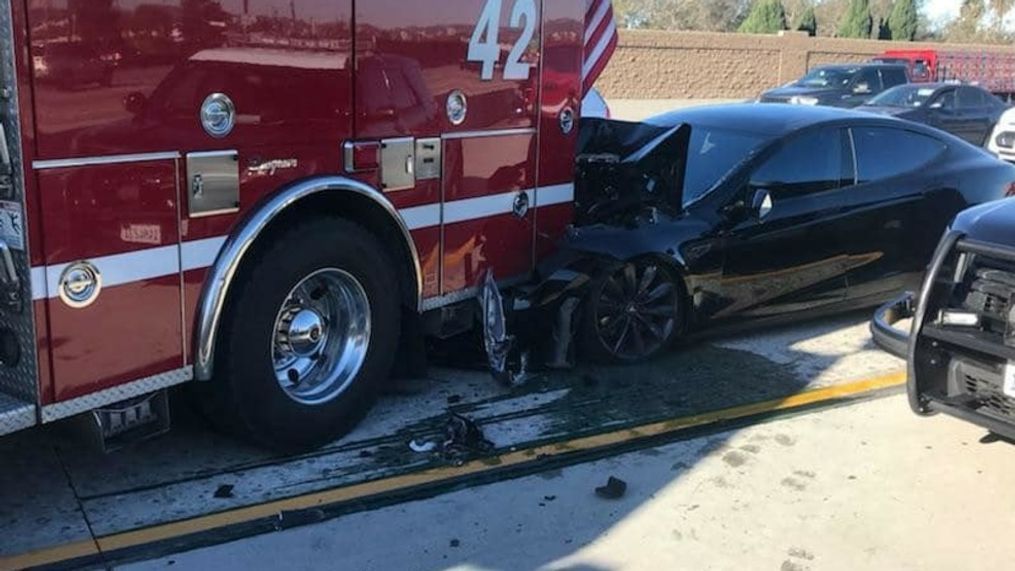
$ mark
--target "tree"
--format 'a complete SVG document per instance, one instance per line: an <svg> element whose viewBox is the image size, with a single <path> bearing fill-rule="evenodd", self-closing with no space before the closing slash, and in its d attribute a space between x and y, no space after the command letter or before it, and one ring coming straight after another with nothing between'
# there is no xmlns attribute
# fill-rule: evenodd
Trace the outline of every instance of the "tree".
<svg viewBox="0 0 1015 571"><path fill-rule="evenodd" d="M896 0L893 5L888 21L888 25L890 32L890 39L897 41L912 41L916 39L918 31L919 21L919 16L915 0Z"/></svg>
<svg viewBox="0 0 1015 571"><path fill-rule="evenodd" d="M892 40L892 32L888 20L884 18L879 18L877 26L874 30L875 34L875 39L880 40Z"/></svg>
<svg viewBox="0 0 1015 571"><path fill-rule="evenodd" d="M815 11L813 6L808 6L802 14L799 17L794 28L798 31L806 31L811 36L816 36L818 27Z"/></svg>
<svg viewBox="0 0 1015 571"><path fill-rule="evenodd" d="M974 42L984 40L981 26L987 11L985 0L963 0L958 18L949 23L945 30L945 38L950 42Z"/></svg>
<svg viewBox="0 0 1015 571"><path fill-rule="evenodd" d="M993 13L993 30L996 35L1004 35L1004 18L1012 9L1015 4L1015 0L988 0L989 7Z"/></svg>
<svg viewBox="0 0 1015 571"><path fill-rule="evenodd" d="M845 17L840 26L838 35L841 37L852 38L870 38L873 25L873 18L870 9L869 0L851 0Z"/></svg>
<svg viewBox="0 0 1015 571"><path fill-rule="evenodd" d="M746 18L737 30L742 33L774 33L787 29L785 10L780 0L756 0Z"/></svg>

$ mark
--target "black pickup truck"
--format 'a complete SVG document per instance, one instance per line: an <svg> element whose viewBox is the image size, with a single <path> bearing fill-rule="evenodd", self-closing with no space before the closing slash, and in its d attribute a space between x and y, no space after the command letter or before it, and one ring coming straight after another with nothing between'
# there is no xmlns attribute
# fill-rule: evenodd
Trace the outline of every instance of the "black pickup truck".
<svg viewBox="0 0 1015 571"><path fill-rule="evenodd" d="M1015 439L1015 197L970 208L959 214L940 241L918 294L908 293L878 309L871 324L874 340L882 348L907 360L908 368L907 390L911 409L922 415L941 412L972 422L1000 435ZM896 328L895 324L907 318L912 320L909 332Z"/></svg>

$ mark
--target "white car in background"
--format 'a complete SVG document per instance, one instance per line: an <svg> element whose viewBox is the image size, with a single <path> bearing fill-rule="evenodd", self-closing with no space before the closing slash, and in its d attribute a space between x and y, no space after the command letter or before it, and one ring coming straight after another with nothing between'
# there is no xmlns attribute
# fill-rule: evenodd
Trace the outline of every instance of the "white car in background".
<svg viewBox="0 0 1015 571"><path fill-rule="evenodd" d="M602 95L597 89L593 88L586 95L582 102L581 115L583 117L611 118L611 113L608 105Z"/></svg>
<svg viewBox="0 0 1015 571"><path fill-rule="evenodd" d="M999 158L1009 162L1015 162L1015 107L1006 111L1001 117L990 136L987 143L988 150Z"/></svg>

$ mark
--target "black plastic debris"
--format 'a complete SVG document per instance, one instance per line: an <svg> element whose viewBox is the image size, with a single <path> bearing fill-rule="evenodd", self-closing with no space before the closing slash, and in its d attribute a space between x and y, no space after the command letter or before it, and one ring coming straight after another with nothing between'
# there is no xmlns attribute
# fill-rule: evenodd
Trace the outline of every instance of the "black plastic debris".
<svg viewBox="0 0 1015 571"><path fill-rule="evenodd" d="M409 442L409 448L418 453L434 453L440 458L459 466L471 458L488 454L495 448L494 444L486 438L480 426L474 421L462 415L449 411L444 428L444 434L440 440L430 440L414 439Z"/></svg>
<svg viewBox="0 0 1015 571"><path fill-rule="evenodd" d="M449 543L450 547L455 548L459 547L461 543L459 539L451 539Z"/></svg>
<svg viewBox="0 0 1015 571"><path fill-rule="evenodd" d="M225 484L218 486L213 495L216 498L222 499L234 497L233 492L235 486L228 484Z"/></svg>
<svg viewBox="0 0 1015 571"><path fill-rule="evenodd" d="M310 509L281 511L278 515L275 525L275 529L279 531L319 522L326 520L324 511L318 508L312 508Z"/></svg>
<svg viewBox="0 0 1015 571"><path fill-rule="evenodd" d="M626 493L627 483L621 479L611 476L605 485L596 488L595 491L596 495L605 499L619 499Z"/></svg>
<svg viewBox="0 0 1015 571"><path fill-rule="evenodd" d="M554 501L556 498L556 496L554 495L548 495L544 496L544 498L545 501Z"/></svg>
<svg viewBox="0 0 1015 571"><path fill-rule="evenodd" d="M489 454L494 448L494 444L486 438L482 430L476 422L462 415L451 412L445 426L445 439L441 447L442 456L447 460L462 464L468 457Z"/></svg>

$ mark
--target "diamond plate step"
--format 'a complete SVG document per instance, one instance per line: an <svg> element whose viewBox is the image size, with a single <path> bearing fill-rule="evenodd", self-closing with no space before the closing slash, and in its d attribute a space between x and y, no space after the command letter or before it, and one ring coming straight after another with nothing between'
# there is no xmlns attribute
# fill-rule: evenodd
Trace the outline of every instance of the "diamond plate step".
<svg viewBox="0 0 1015 571"><path fill-rule="evenodd" d="M34 426L36 423L36 408L34 404L24 401L0 392L0 435L6 434Z"/></svg>

